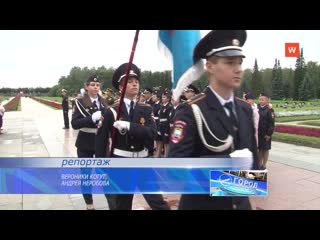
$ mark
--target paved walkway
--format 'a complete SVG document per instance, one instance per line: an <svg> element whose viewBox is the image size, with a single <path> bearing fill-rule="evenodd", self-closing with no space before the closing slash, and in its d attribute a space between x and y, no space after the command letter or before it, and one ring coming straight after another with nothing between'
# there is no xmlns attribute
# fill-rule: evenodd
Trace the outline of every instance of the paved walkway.
<svg viewBox="0 0 320 240"><path fill-rule="evenodd" d="M269 197L252 197L251 200L254 209L320 209L320 160L318 160L320 153L320 149L310 148L275 142L274 141L270 153L270 160L268 164L269 174L268 172ZM18 112L6 112L4 119L3 134L0 135L0 157L76 157L76 150L74 143L77 136L77 131L73 130L63 130L63 119L62 110L55 110L28 98L21 98L22 102L21 105L22 111ZM2 194L0 197L0 209L37 209L41 210L54 209L85 209L84 201L81 194L59 194L55 195L51 194ZM108 209L107 201L103 195L93 194L96 208L101 210ZM148 206L141 195L135 195L134 200L133 209L149 209ZM166 199L170 204L172 209L176 209L178 203L179 195L164 195Z"/></svg>

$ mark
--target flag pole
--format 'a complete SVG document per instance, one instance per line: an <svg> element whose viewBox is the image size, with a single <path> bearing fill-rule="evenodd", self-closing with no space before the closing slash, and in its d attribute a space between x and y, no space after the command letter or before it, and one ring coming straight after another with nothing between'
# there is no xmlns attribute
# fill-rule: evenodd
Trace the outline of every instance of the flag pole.
<svg viewBox="0 0 320 240"><path fill-rule="evenodd" d="M117 116L115 120L116 121L118 121L120 118L121 110L125 94L128 80L129 76L129 72L130 72L134 56L140 30L136 30L134 39L130 56L129 61L126 72L126 75L124 80L123 89L121 93L121 95L118 108L117 111ZM116 128L113 127L112 134L112 143L111 145L109 157L112 157L113 155L116 139Z"/></svg>

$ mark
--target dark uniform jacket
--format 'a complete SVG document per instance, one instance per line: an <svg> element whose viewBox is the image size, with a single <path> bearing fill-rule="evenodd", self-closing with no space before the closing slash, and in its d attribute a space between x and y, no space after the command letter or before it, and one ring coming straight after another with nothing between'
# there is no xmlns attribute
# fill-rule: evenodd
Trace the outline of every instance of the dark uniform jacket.
<svg viewBox="0 0 320 240"><path fill-rule="evenodd" d="M198 132L194 115L191 106L192 103L198 105L211 131L220 139L226 139L229 133L235 138L235 132L230 119L225 112L219 101L210 88L207 88L202 97L197 96L185 103L181 104L176 112L174 119L174 124L172 134L174 133L176 126L180 125L180 134L178 138L173 141L172 135L169 148L169 157L206 157L210 156L215 157L222 155L226 156L232 152L231 147L223 152L213 152L205 147L201 140ZM254 134L253 115L251 107L248 103L235 98L234 100L239 127L238 132L239 140L235 147L235 150L240 149L247 148L253 153L254 159L254 163L251 169L258 169L257 147ZM182 195L180 202L181 209L233 209L233 203L240 209L250 209L251 207L247 197L212 197L208 194L186 195ZM213 139L205 127L203 127L204 136L208 144L216 146L222 144Z"/></svg>
<svg viewBox="0 0 320 240"><path fill-rule="evenodd" d="M152 151L156 132L156 128L155 123L152 117L152 109L149 105L137 102L133 110L133 119L130 125L130 130L123 135L116 129L116 139L115 148L126 151L133 152L137 152L141 151L145 148ZM111 135L113 127L115 120L115 116L111 109L107 109L104 114L104 118L102 127L98 131L96 141L96 157L108 157L108 140ZM122 106L120 120L126 121L130 121L127 109L124 102ZM118 103L111 107L116 113L118 108Z"/></svg>
<svg viewBox="0 0 320 240"><path fill-rule="evenodd" d="M271 149L271 138L270 139L269 141L266 141L264 137L267 135L268 136L272 136L274 129L275 122L275 118L273 110L269 109L268 106L264 106L264 107L259 106L259 120L258 133L259 147L257 148L267 150Z"/></svg>
<svg viewBox="0 0 320 240"><path fill-rule="evenodd" d="M157 102L153 104L152 108L153 110L153 114L156 125L157 131L159 131L159 111L161 107L161 103L160 100L157 104Z"/></svg>
<svg viewBox="0 0 320 240"><path fill-rule="evenodd" d="M62 107L63 111L68 111L69 109L69 104L68 97L67 96L63 96L62 99Z"/></svg>
<svg viewBox="0 0 320 240"><path fill-rule="evenodd" d="M162 104L159 110L159 130L162 136L169 136L170 130L170 116L169 118L170 112L171 112L173 107L172 106L170 103L167 103L164 107Z"/></svg>
<svg viewBox="0 0 320 240"><path fill-rule="evenodd" d="M99 95L98 98L100 104L99 109L93 105L89 96L86 93L82 98L78 98L74 101L76 102L74 106L71 123L73 129L79 129L79 131L75 145L79 149L82 151L95 151L95 139L96 133L92 132L87 132L88 129L97 129L97 123L93 123L92 118L92 114L97 111L101 110L102 114L103 114L107 105L104 99Z"/></svg>

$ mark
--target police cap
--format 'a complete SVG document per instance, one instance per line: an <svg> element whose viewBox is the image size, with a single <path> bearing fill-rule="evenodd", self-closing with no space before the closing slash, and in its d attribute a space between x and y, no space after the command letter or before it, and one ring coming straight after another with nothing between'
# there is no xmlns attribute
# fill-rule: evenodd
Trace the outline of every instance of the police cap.
<svg viewBox="0 0 320 240"><path fill-rule="evenodd" d="M99 82L99 80L97 76L95 75L93 75L89 77L86 82L88 84L90 84L90 82Z"/></svg>
<svg viewBox="0 0 320 240"><path fill-rule="evenodd" d="M260 96L263 96L269 98L269 97L268 93L264 92L262 92L261 91Z"/></svg>
<svg viewBox="0 0 320 240"><path fill-rule="evenodd" d="M251 99L256 99L255 94L250 92L246 94L245 97L246 100Z"/></svg>
<svg viewBox="0 0 320 240"><path fill-rule="evenodd" d="M200 92L198 88L191 84L186 88L185 89L184 91L187 92L191 91L195 93L195 94L199 94Z"/></svg>
<svg viewBox="0 0 320 240"><path fill-rule="evenodd" d="M119 90L119 86L121 82L121 80L123 80L126 75L127 69L128 67L128 63L123 63L125 64L120 65L115 71L113 75L112 83L115 89ZM129 77L134 77L138 80L140 80L140 76L141 74L139 69L136 65L132 63L131 68L129 73Z"/></svg>
<svg viewBox="0 0 320 240"><path fill-rule="evenodd" d="M153 92L153 90L151 88L147 87L146 87L144 91L144 94L150 93L151 95Z"/></svg>
<svg viewBox="0 0 320 240"><path fill-rule="evenodd" d="M246 40L247 35L245 30L213 30L207 34L204 38L202 38L196 46L193 54L194 60L201 59L207 59L212 56L225 57L245 57L242 52L242 47Z"/></svg>

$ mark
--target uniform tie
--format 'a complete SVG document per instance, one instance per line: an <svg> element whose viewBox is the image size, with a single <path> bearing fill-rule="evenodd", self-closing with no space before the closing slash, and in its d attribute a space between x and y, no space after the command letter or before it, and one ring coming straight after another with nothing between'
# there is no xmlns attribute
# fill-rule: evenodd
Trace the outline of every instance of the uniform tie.
<svg viewBox="0 0 320 240"><path fill-rule="evenodd" d="M233 102L229 102L225 104L224 107L228 109L230 114L229 117L232 123L233 127L232 126L233 130L234 144L235 149L238 149L240 145L240 140L238 128L239 128L238 122L233 111Z"/></svg>
<svg viewBox="0 0 320 240"><path fill-rule="evenodd" d="M131 122L133 120L133 116L134 102L135 101L131 100L130 105L129 116Z"/></svg>

